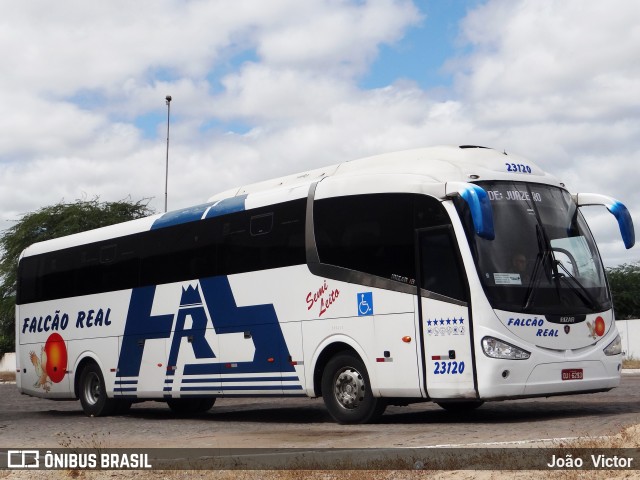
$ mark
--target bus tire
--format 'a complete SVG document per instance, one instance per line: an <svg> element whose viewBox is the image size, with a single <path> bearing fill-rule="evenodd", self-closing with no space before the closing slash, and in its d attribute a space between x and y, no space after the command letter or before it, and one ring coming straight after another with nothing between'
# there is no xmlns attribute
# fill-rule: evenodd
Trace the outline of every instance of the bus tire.
<svg viewBox="0 0 640 480"><path fill-rule="evenodd" d="M172 412L179 415L192 415L204 413L212 408L215 402L216 398L185 398L171 399L167 400L167 403Z"/></svg>
<svg viewBox="0 0 640 480"><path fill-rule="evenodd" d="M82 407L86 415L92 417L107 416L113 413L117 407L118 401L107 396L104 378L98 365L94 363L90 363L84 367L81 373L79 384L79 394Z"/></svg>
<svg viewBox="0 0 640 480"><path fill-rule="evenodd" d="M371 390L369 378L365 365L357 355L349 352L344 352L333 357L327 364L323 372L321 385L323 400L331 416L340 424L359 424L372 422L382 415L387 404L384 399L374 397Z"/></svg>
<svg viewBox="0 0 640 480"><path fill-rule="evenodd" d="M481 400L467 400L469 401L455 402L438 402L437 404L442 408L450 412L455 413L461 413L473 411L485 403Z"/></svg>

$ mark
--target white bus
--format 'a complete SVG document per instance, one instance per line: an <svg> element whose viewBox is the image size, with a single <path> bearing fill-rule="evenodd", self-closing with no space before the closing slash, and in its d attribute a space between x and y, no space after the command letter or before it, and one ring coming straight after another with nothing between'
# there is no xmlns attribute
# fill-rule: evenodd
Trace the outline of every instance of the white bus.
<svg viewBox="0 0 640 480"><path fill-rule="evenodd" d="M373 422L387 406L430 400L450 410L475 408L485 401L609 390L619 384L622 357L611 297L599 253L578 206L604 204L616 218L627 249L636 241L631 216L620 202L598 194L570 194L563 184L527 159L481 147L463 146L420 149L371 157L223 192L201 205L32 245L22 254L19 266L16 317L18 387L24 394L53 399L79 399L86 414L96 416L125 412L134 401L163 400L176 412L203 412L212 407L216 398L244 396L322 396L330 415L340 423Z"/></svg>

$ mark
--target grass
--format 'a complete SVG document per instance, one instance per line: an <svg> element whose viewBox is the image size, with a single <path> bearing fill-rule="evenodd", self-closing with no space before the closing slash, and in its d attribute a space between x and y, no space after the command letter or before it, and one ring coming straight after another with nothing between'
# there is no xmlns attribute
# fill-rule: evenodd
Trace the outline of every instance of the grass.
<svg viewBox="0 0 640 480"><path fill-rule="evenodd" d="M12 372L0 372L0 382L7 382L11 381L12 382L16 380L16 373Z"/></svg>
<svg viewBox="0 0 640 480"><path fill-rule="evenodd" d="M622 368L625 369L640 369L640 359L635 359L634 357L623 360L622 364Z"/></svg>

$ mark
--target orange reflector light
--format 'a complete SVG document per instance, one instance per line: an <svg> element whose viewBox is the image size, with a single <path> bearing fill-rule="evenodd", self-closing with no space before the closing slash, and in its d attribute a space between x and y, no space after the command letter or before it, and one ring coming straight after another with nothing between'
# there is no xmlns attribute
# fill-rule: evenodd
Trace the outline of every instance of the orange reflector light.
<svg viewBox="0 0 640 480"><path fill-rule="evenodd" d="M272 357L271 357L266 360L270 363L272 363L276 360Z"/></svg>
<svg viewBox="0 0 640 480"><path fill-rule="evenodd" d="M406 343L411 343L412 339L412 337L410 336L404 336L403 338L402 336L402 341Z"/></svg>

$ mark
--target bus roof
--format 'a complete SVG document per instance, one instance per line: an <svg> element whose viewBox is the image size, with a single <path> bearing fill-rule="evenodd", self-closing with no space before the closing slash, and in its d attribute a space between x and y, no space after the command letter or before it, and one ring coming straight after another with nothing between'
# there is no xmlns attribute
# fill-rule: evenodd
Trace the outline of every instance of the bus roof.
<svg viewBox="0 0 640 480"><path fill-rule="evenodd" d="M532 162L521 157L485 147L467 145L463 146L438 146L387 153L349 161L321 168L251 184L232 189L216 194L207 200L211 202L235 196L306 185L316 182L328 177L340 177L383 174L410 174L422 176L422 182L439 184L453 181L466 182L477 179L505 180L514 179L513 173L507 171L506 164L528 166L532 171L526 173L527 181L560 185L557 179L545 172Z"/></svg>
<svg viewBox="0 0 640 480"><path fill-rule="evenodd" d="M439 146L388 153L345 162L317 169L243 186L225 191L210 197L206 203L187 208L165 213L34 244L25 250L21 256L31 256L72 246L86 244L211 217L268 204L306 197L311 184L332 177L341 185L348 185L350 178L368 176L383 185L388 175L414 175L423 185L442 186L448 182L467 182L479 180L518 180L562 186L558 180L524 158L484 147L472 146Z"/></svg>

